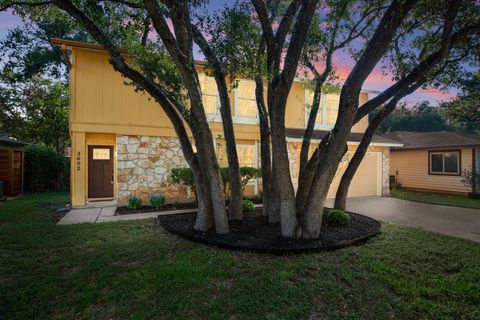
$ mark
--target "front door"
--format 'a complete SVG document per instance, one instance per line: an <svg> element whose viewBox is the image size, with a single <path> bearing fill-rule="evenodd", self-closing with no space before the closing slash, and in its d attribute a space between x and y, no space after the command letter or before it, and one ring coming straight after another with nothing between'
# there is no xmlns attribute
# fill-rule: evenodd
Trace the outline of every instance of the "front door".
<svg viewBox="0 0 480 320"><path fill-rule="evenodd" d="M113 146L89 146L88 149L88 189L88 198L113 198L114 181L113 152Z"/></svg>

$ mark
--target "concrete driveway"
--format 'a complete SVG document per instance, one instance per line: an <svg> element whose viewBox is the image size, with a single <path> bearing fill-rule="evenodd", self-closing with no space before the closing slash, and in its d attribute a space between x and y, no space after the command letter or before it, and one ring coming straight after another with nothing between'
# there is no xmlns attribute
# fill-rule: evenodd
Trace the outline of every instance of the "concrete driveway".
<svg viewBox="0 0 480 320"><path fill-rule="evenodd" d="M350 198L347 202L347 210L363 214L381 221L387 221L401 224L416 228L423 229L452 236L471 240L480 243L480 210L447 206L436 205L409 201L388 197L359 197L355 198ZM327 200L328 205L333 205L333 200Z"/></svg>

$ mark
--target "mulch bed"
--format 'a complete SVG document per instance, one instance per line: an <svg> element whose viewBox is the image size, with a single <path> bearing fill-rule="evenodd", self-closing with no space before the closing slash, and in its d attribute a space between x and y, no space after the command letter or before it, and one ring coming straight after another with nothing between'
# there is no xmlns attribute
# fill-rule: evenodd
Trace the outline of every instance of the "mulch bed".
<svg viewBox="0 0 480 320"><path fill-rule="evenodd" d="M121 206L116 208L114 215L138 214L143 213L156 212L176 210L187 209L192 209L197 208L197 204L193 202L186 202L184 203L178 203L166 204L164 207L157 209L153 207L149 206L142 206L141 208L133 210L134 209L129 209L125 206Z"/></svg>
<svg viewBox="0 0 480 320"><path fill-rule="evenodd" d="M321 232L319 239L288 239L280 236L280 224L269 224L267 217L261 216L261 209L257 209L255 213L245 214L243 221L230 221L230 233L223 235L219 235L212 232L200 232L193 229L197 213L159 216L158 221L164 229L171 233L193 241L223 248L245 250L266 253L278 254L297 253L324 250L333 250L364 242L380 233L380 224L375 220L359 214L348 212L352 219L346 226L335 226L326 222L326 214L330 209L325 208Z"/></svg>

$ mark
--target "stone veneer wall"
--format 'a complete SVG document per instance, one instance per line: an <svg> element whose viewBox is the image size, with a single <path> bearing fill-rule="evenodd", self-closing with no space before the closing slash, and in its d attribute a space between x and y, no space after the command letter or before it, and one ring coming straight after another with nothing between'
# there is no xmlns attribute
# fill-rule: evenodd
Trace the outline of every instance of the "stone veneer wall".
<svg viewBox="0 0 480 320"><path fill-rule="evenodd" d="M144 204L148 204L149 196L155 193L161 193L167 200L174 201L188 200L188 195L184 188L171 184L169 180L171 169L179 167L186 167L187 165L177 138L165 137L117 135L117 200L119 204L123 205L127 203L128 197L133 196L141 198L144 202Z"/></svg>
<svg viewBox="0 0 480 320"><path fill-rule="evenodd" d="M382 196L386 196L390 195L389 174L390 176L390 149L388 148L384 148L382 152Z"/></svg>

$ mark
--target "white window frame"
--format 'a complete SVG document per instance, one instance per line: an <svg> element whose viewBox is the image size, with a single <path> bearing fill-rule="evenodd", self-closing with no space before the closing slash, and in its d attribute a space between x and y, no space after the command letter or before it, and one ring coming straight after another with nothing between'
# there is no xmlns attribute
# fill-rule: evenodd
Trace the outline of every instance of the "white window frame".
<svg viewBox="0 0 480 320"><path fill-rule="evenodd" d="M319 108L318 112L322 112L322 123L319 123L315 122L314 130L329 130L333 129L334 125L328 125L326 121L327 121L326 95L322 92L321 91L321 95ZM308 97L307 89L304 89L304 109L305 129L307 126L311 108L311 105L309 109L307 106L307 95Z"/></svg>
<svg viewBox="0 0 480 320"><path fill-rule="evenodd" d="M239 100L238 93L238 88L234 88L234 114L232 117L232 119L234 123L245 124L259 124L258 107L256 110L256 115L255 117L247 116L239 116L238 113L238 98ZM250 80L246 80L242 79L237 81L242 82L251 82L255 83L254 81ZM250 99L248 100L252 100L256 103L256 99L254 96L254 99Z"/></svg>
<svg viewBox="0 0 480 320"><path fill-rule="evenodd" d="M215 96L216 98L216 113L209 113L205 111L207 117L207 121L212 122L222 122L222 120L220 112L220 101L218 89L217 87L216 93L215 95L211 94L207 94L202 91L201 93L203 97L203 95L210 96L210 97ZM214 79L214 77L210 77L204 74L201 74L201 76L210 78Z"/></svg>
<svg viewBox="0 0 480 320"><path fill-rule="evenodd" d="M428 174L431 175L457 176L461 176L461 150L455 149L457 150L447 150L429 151L428 154L428 160L429 164L428 169ZM444 154L447 154L445 153L456 154L457 156L457 171L455 172L445 172L445 158ZM443 170L442 172L438 171L433 171L432 168L433 165L432 158L433 155L440 155L438 154L442 155L442 164Z"/></svg>

